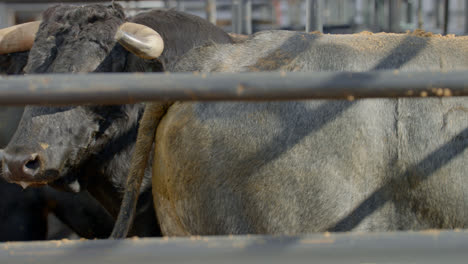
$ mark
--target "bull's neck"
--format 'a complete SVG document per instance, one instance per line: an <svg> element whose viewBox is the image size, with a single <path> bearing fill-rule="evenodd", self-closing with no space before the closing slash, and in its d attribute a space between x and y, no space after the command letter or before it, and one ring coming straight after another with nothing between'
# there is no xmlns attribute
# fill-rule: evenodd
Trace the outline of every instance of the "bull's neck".
<svg viewBox="0 0 468 264"><path fill-rule="evenodd" d="M92 180L89 181L87 189L92 196L102 204L105 209L115 218L117 217L119 211L121 200L121 195L118 190L118 189L114 187L110 181L104 177L100 175L94 175Z"/></svg>
<svg viewBox="0 0 468 264"><path fill-rule="evenodd" d="M135 144L138 131L138 125L144 105L140 104L136 104L129 108L128 117L128 123L115 122L111 122L112 125L107 128L103 138L98 140L99 150L93 155L93 159L86 167L86 176L88 179L88 191L99 201L100 201L111 214L116 217L117 216L123 194L128 173L130 169L130 163ZM150 187L146 185L144 191Z"/></svg>

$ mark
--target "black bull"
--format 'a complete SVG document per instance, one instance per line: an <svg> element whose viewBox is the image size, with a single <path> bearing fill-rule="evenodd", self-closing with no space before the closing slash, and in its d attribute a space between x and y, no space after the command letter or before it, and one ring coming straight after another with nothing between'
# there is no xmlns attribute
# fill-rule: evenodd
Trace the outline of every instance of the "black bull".
<svg viewBox="0 0 468 264"><path fill-rule="evenodd" d="M144 104L134 105L59 107L26 106L25 110L17 131L3 153L3 176L7 181L18 183L24 186L49 184L59 189L77 192L87 190L102 204L113 217L117 215L138 127L138 122L143 112ZM119 5L108 6L96 5L86 6L57 6L45 11L25 68L25 73L89 72L117 72L164 71L167 64L194 47L215 43L232 43L230 37L223 31L206 21L197 17L171 10L167 11L152 11L127 19ZM161 56L156 60L141 59L126 50L113 39L119 26L127 20L148 26L156 30L162 37L166 46ZM152 202L150 181L148 179L141 190L139 209L132 235L147 236L159 235L159 231Z"/></svg>
<svg viewBox="0 0 468 264"><path fill-rule="evenodd" d="M87 238L104 238L109 236L113 220L107 212L86 192L75 194L57 191L49 187L23 190L20 186L8 183L0 178L0 192L3 197L0 201L0 241L19 241L53 239L63 238L70 235L69 227L80 236ZM15 131L23 111L23 107L0 107L0 147L5 147ZM27 61L28 52L0 55L0 74L22 74ZM50 212L59 218L63 224L51 221Z"/></svg>

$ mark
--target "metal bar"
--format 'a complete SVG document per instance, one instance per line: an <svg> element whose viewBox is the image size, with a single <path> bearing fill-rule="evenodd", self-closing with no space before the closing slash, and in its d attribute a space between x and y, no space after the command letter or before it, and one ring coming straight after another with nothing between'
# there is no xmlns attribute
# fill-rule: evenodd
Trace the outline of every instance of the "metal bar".
<svg viewBox="0 0 468 264"><path fill-rule="evenodd" d="M212 23L216 25L217 19L216 1L217 0L207 0L206 2L206 6L207 20L208 20Z"/></svg>
<svg viewBox="0 0 468 264"><path fill-rule="evenodd" d="M444 18L443 31L443 35L447 35L448 31L449 17L449 0L444 0Z"/></svg>
<svg viewBox="0 0 468 264"><path fill-rule="evenodd" d="M440 9L441 3L442 0L435 0L434 5L434 12L435 24L437 28L441 28L441 26L442 22Z"/></svg>
<svg viewBox="0 0 468 264"><path fill-rule="evenodd" d="M374 7L375 8L374 15L374 31L380 31L384 29L385 27L384 23L382 23L383 21L383 17L385 16L384 11L385 8L383 0L375 0Z"/></svg>
<svg viewBox="0 0 468 264"><path fill-rule="evenodd" d="M418 264L465 263L468 258L468 231L428 231L423 232L361 233L335 233L315 234L303 236L232 236L176 238L162 238L140 239L72 241L68 240L44 242L0 243L0 263L17 264L39 264L62 263L72 264L93 263L110 263L114 264L133 263L169 263L173 264L182 263L206 264L211 263L266 263L270 264L283 263L414 263Z"/></svg>
<svg viewBox="0 0 468 264"><path fill-rule="evenodd" d="M426 72L402 73L397 71L363 72L364 73L328 72L291 72L285 73L275 72L218 74L193 74L187 73L167 74L133 74L89 74L85 75L73 74L43 75L15 76L0 79L0 104L5 105L43 104L52 105L77 104L93 103L98 104L121 104L148 101L168 101L183 100L187 101L200 100L206 101L219 100L260 100L339 99L373 98L381 97L458 96L468 96L468 72Z"/></svg>
<svg viewBox="0 0 468 264"><path fill-rule="evenodd" d="M182 11L185 11L185 6L184 1L180 0L176 0L176 10L184 12Z"/></svg>
<svg viewBox="0 0 468 264"><path fill-rule="evenodd" d="M417 11L418 23L417 25L418 29L423 29L423 4L422 0L418 0L418 7Z"/></svg>
<svg viewBox="0 0 468 264"><path fill-rule="evenodd" d="M243 3L243 34L247 34L248 35L252 34L252 0L244 0Z"/></svg>
<svg viewBox="0 0 468 264"><path fill-rule="evenodd" d="M465 0L465 27L464 25L465 29L464 30L466 35L468 35L468 0Z"/></svg>
<svg viewBox="0 0 468 264"><path fill-rule="evenodd" d="M322 0L306 0L306 32L318 31L323 32L322 11L322 7L323 5Z"/></svg>
<svg viewBox="0 0 468 264"><path fill-rule="evenodd" d="M232 17L231 21L232 25L232 31L233 33L242 34L242 0L233 0L232 3Z"/></svg>
<svg viewBox="0 0 468 264"><path fill-rule="evenodd" d="M413 11L414 3L412 1L408 1L406 4L406 14L405 19L407 24L411 24L413 21L413 16L414 12Z"/></svg>
<svg viewBox="0 0 468 264"><path fill-rule="evenodd" d="M390 31L391 32L399 32L401 31L400 26L400 7L401 1L399 0L393 0L389 2L389 17L388 15L389 21L388 20Z"/></svg>

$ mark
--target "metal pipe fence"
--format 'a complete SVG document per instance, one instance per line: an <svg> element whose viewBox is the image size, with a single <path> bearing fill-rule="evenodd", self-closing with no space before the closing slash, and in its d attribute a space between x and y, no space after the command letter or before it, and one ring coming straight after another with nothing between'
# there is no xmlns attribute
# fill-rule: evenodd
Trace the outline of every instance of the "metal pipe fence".
<svg viewBox="0 0 468 264"><path fill-rule="evenodd" d="M0 263L17 264L26 264L30 263L39 264L62 263L74 264L91 263L110 263L114 264L129 263L218 263L266 263L270 264L283 263L414 263L428 264L453 263L465 263L468 258L468 231L427 231L423 232L364 233L334 233L316 234L301 236L234 236L210 237L167 238L73 241L68 240L44 242L16 243L6 243L0 244Z"/></svg>
<svg viewBox="0 0 468 264"><path fill-rule="evenodd" d="M258 101L275 100L330 99L386 98L399 97L468 96L468 72L415 72L411 73L394 71L377 71L360 73L342 72L285 72L227 73L205 74L200 73L154 74L131 73L109 74L90 74L86 75L76 74L36 75L0 78L0 105L19 105L32 104L53 105L76 104L122 104L151 101L190 101L237 100L254 100Z"/></svg>

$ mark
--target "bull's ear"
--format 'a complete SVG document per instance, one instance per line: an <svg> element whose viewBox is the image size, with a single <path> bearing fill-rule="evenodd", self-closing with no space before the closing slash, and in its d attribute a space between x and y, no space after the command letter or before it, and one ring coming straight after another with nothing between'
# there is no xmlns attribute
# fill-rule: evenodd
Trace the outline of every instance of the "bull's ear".
<svg viewBox="0 0 468 264"><path fill-rule="evenodd" d="M0 55L0 75L3 74L8 74L6 75L15 74L23 74L24 72L24 67L26 66L28 58L29 53L30 52L27 51L23 52L18 52Z"/></svg>
<svg viewBox="0 0 468 264"><path fill-rule="evenodd" d="M0 54L4 54L18 52L26 51L30 50L33 45L35 38L37 32L41 21L34 21L36 22L31 22L13 26L8 28L0 29Z"/></svg>
<svg viewBox="0 0 468 264"><path fill-rule="evenodd" d="M126 49L139 57L146 59L154 59L159 57L163 51L164 47L164 43L162 38L157 32L150 28L146 26L139 24L134 23L126 22L119 27L115 36L116 41L117 41Z"/></svg>

